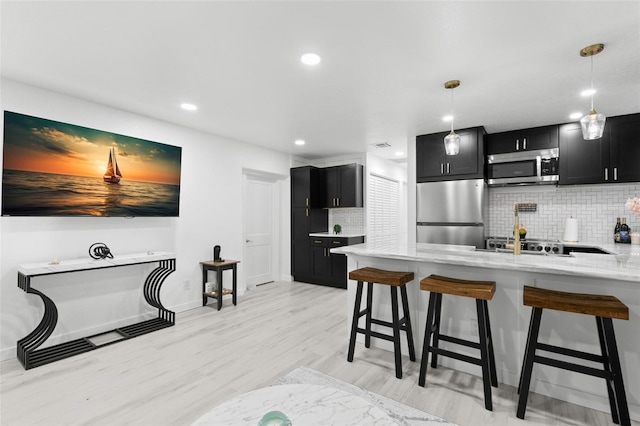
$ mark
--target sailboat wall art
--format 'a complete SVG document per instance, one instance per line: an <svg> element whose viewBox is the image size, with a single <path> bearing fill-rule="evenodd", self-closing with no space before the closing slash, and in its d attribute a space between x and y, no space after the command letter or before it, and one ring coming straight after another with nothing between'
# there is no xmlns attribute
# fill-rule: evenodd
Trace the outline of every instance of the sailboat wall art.
<svg viewBox="0 0 640 426"><path fill-rule="evenodd" d="M175 146L12 112L4 110L4 135L2 165L2 216L106 216L129 217L179 217L181 164L182 148Z"/></svg>

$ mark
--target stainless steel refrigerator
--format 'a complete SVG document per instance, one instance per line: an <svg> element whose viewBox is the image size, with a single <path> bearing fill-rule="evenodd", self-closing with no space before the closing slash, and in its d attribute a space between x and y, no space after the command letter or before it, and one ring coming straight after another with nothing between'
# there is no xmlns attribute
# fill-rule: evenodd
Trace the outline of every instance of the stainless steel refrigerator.
<svg viewBox="0 0 640 426"><path fill-rule="evenodd" d="M483 179L475 179L473 180L463 180L421 183L417 183L417 243L428 243L473 245L479 248L485 248L485 228L488 228L488 189Z"/></svg>

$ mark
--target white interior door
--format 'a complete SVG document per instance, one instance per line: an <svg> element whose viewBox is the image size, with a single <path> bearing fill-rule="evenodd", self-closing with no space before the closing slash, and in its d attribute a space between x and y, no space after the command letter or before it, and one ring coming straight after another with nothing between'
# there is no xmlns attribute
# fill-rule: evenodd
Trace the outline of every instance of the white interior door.
<svg viewBox="0 0 640 426"><path fill-rule="evenodd" d="M244 211L245 259L243 263L246 275L247 288L251 288L261 284L274 281L274 273L276 261L274 246L274 204L277 198L276 182L267 178L246 174L244 181Z"/></svg>

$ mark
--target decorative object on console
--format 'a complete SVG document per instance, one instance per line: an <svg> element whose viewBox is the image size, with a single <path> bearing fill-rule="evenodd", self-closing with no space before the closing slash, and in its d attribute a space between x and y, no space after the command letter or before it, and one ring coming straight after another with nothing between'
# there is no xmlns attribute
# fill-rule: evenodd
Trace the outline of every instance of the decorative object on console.
<svg viewBox="0 0 640 426"><path fill-rule="evenodd" d="M6 216L106 216L129 217L179 217L181 157L182 148L151 141L31 116L4 111L4 124L1 215ZM122 176L121 169L126 172L126 178Z"/></svg>
<svg viewBox="0 0 640 426"><path fill-rule="evenodd" d="M90 246L89 251L89 255L94 259L98 259L113 258L113 255L107 245L103 243L95 243Z"/></svg>
<svg viewBox="0 0 640 426"><path fill-rule="evenodd" d="M214 245L213 254L214 252L213 258L214 262L224 262L224 258L223 260L220 255L221 250L221 246L220 245L216 245L215 247Z"/></svg>
<svg viewBox="0 0 640 426"><path fill-rule="evenodd" d="M457 155L459 152L461 137L454 132L454 127L453 123L454 119L453 114L453 89L457 88L460 84L460 80L451 80L444 83L445 89L451 89L451 132L445 137L444 142L446 155Z"/></svg>
<svg viewBox="0 0 640 426"><path fill-rule="evenodd" d="M590 92L591 98L591 107L589 112L581 118L580 122L584 140L593 140L602 138L604 130L606 118L605 115L596 112L594 108L593 101L594 90L593 87L593 56L602 52L604 48L604 44L593 44L580 50L580 57L591 57L591 88Z"/></svg>

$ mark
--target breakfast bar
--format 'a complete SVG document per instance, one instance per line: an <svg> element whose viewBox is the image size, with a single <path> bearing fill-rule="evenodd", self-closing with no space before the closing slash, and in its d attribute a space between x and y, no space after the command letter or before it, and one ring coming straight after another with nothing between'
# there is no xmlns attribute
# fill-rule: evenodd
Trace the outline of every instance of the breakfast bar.
<svg viewBox="0 0 640 426"><path fill-rule="evenodd" d="M640 370L640 340L638 336L640 321L640 245L614 244L598 246L605 255L575 251L568 255L551 255L526 253L516 256L512 253L496 250L478 250L473 246L432 244L380 243L373 242L332 249L332 253L347 254L349 271L365 267L373 267L396 271L414 272L416 279L407 285L410 312L414 328L414 347L422 348L429 294L420 290L419 282L423 278L433 274L463 279L495 281L497 286L494 298L489 304L497 373L499 383L518 386L529 323L531 308L523 306L523 289L525 285L568 292L613 295L629 307L629 321L613 321L621 362L630 416L634 420L640 420L640 382L636 379ZM605 380L544 366L536 366L530 388L534 392L603 411L610 412ZM550 311L545 313L540 330L540 339L552 344L571 344L576 350L597 353L600 349L593 317L581 315L568 316L562 312ZM475 304L464 298L451 298L443 301L442 310L456 313L455 318L442 324L443 333L452 333L472 340L478 338ZM390 297L385 293L375 293L374 315L390 318ZM441 360L444 366L479 376L481 371L476 367L456 360ZM355 298L355 282L349 281L347 296L347 333L352 322L352 309ZM393 347L389 342L373 338L372 345L391 351ZM408 354L406 345L401 351Z"/></svg>

